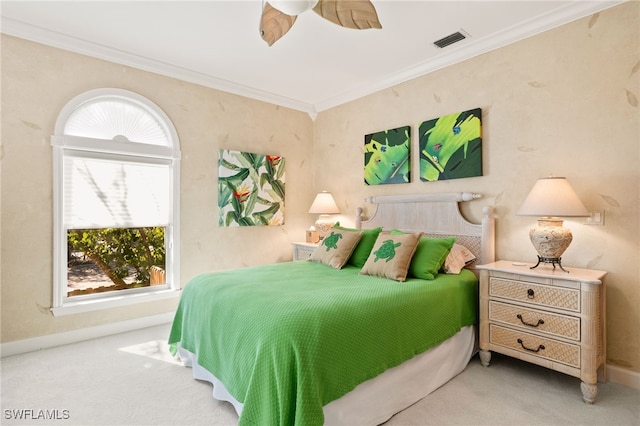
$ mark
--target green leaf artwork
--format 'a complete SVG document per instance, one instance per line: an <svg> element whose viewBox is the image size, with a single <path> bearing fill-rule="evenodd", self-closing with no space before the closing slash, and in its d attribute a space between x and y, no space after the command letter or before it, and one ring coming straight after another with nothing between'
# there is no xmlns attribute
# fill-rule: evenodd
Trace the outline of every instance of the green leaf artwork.
<svg viewBox="0 0 640 426"><path fill-rule="evenodd" d="M481 108L452 114L419 123L420 175L421 181L433 181L482 176L482 146L481 123Z"/></svg>
<svg viewBox="0 0 640 426"><path fill-rule="evenodd" d="M410 182L410 125L398 128L366 135L364 143L364 180L367 185L376 185L385 184L406 183Z"/></svg>
<svg viewBox="0 0 640 426"><path fill-rule="evenodd" d="M230 150L220 150L218 165L218 203L219 211L218 222L219 226L268 226L284 224L285 190L285 159L279 156L264 155Z"/></svg>

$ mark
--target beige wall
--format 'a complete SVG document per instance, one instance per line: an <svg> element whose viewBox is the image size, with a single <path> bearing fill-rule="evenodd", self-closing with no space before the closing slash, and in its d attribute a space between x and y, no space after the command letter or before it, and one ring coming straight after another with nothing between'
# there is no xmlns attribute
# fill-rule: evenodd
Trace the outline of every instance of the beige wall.
<svg viewBox="0 0 640 426"><path fill-rule="evenodd" d="M476 222L484 205L497 207L497 257L531 261L536 255L528 239L528 230L536 219L514 215L536 179L550 173L567 176L589 210L606 210L605 227L585 226L582 219L565 222L574 232L574 242L563 258L565 265L608 270L608 362L640 373L640 252L639 65L639 3L629 3L324 112L312 123L306 114L5 36L2 45L2 223L1 228L2 342L6 342L171 311L176 302L158 302L54 319L46 309L51 303L52 254L51 183L51 149L48 143L58 112L69 99L85 90L112 86L136 91L157 103L172 118L182 144L182 283L199 272L291 259L289 242L303 238L303 231L314 219L306 213L316 190L331 190L344 213L343 222L368 195L470 190L484 194L484 198L465 206L465 213ZM410 124L415 135L419 121L475 107L483 108L484 176L444 182L420 183L415 166L411 184L370 187L363 185L363 134ZM218 229L216 219L216 157L220 147L278 154L287 158L287 222L284 227ZM417 143L414 139L412 164L417 164Z"/></svg>
<svg viewBox="0 0 640 426"><path fill-rule="evenodd" d="M88 90L104 87L117 87L137 92L159 105L173 121L180 139L182 153L181 190L181 283L201 272L291 260L290 241L302 239L311 218L306 212L314 196L308 187L312 170L312 121L307 114L60 50L8 36L2 36L2 158L1 286L1 339L6 342L169 312L175 309L176 299L54 318L49 312L52 300L52 153L50 140L58 113L71 98ZM277 227L221 228L217 225L217 166L218 150L223 148L283 156L287 160L285 225Z"/></svg>
<svg viewBox="0 0 640 426"><path fill-rule="evenodd" d="M639 162L640 139L638 99L640 95L639 3L633 2L617 7L355 101L319 114L314 127L314 154L316 185L333 191L341 208L351 211L358 205L367 206L360 200L370 195L468 190L483 193L482 199L465 206L466 213L475 221L480 221L482 206L495 205L497 220L497 258L532 262L537 257L528 237L528 231L536 218L515 215L536 180L551 173L567 177L589 210L605 210L605 226L584 226L584 219L567 220L564 224L572 229L575 239L563 257L563 265L610 271L607 277L607 302L608 363L640 372L640 259ZM369 186L363 184L363 135L410 124L414 137L420 121L477 107L482 108L484 177L422 183L414 166L411 184ZM412 165L418 165L417 137L412 143Z"/></svg>

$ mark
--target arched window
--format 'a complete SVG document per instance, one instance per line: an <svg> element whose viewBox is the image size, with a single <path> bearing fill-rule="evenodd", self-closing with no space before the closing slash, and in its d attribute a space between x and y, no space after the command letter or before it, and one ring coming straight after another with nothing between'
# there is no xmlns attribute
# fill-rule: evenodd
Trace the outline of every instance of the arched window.
<svg viewBox="0 0 640 426"><path fill-rule="evenodd" d="M79 312L173 296L179 287L179 198L180 152L177 134L168 116L155 104L136 93L119 89L98 89L81 94L70 101L59 114L51 141L53 148L54 198L54 265L53 314L58 315Z"/></svg>

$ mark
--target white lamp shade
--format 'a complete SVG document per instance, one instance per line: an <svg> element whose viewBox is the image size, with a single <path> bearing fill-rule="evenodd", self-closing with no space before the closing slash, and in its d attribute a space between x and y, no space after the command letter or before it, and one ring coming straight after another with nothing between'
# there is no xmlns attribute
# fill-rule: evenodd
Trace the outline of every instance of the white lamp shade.
<svg viewBox="0 0 640 426"><path fill-rule="evenodd" d="M331 193L324 191L317 194L310 208L308 213L313 214L336 214L340 213L340 212L333 198Z"/></svg>
<svg viewBox="0 0 640 426"><path fill-rule="evenodd" d="M287 15L296 16L302 13L315 7L319 0L268 0L268 3L274 8Z"/></svg>
<svg viewBox="0 0 640 426"><path fill-rule="evenodd" d="M542 178L538 180L528 195L517 214L518 215L553 217L585 217L590 215L565 177L552 177Z"/></svg>

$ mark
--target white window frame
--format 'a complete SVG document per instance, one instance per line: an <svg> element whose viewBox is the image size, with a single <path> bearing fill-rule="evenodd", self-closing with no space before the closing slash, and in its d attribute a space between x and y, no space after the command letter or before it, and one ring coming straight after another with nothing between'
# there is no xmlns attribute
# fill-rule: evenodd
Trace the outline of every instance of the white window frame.
<svg viewBox="0 0 640 426"><path fill-rule="evenodd" d="M122 89L107 88L88 91L75 97L64 106L57 119L54 134L51 138L51 144L53 148L53 226L54 230L53 243L53 298L51 311L56 316L65 315L170 298L178 297L180 288L180 163L181 154L178 135L171 121L164 111L148 99L136 93ZM137 161L144 162L169 164L171 168L171 185L169 223L165 231L166 285L99 293L83 296L67 297L67 230L64 225L63 200L63 160L67 154L82 155L84 152L88 157L97 153L113 155L128 158L135 157ZM68 135L64 133L65 126L72 114L86 103L99 98L121 99L125 102L134 103L156 119L164 130L169 141L169 146L152 145L128 140L121 135L117 135L111 140Z"/></svg>

